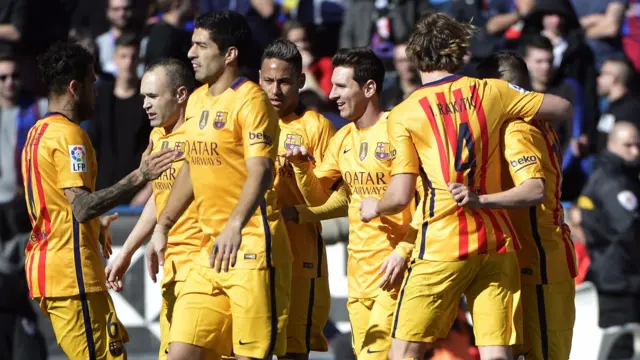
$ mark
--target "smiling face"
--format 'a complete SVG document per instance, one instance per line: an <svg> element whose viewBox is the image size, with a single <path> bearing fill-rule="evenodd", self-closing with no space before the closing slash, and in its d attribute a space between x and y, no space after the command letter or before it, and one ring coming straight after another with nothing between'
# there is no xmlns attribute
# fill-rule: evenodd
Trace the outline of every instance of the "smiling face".
<svg viewBox="0 0 640 360"><path fill-rule="evenodd" d="M364 113L366 109L368 100L361 86L353 78L354 72L352 67L335 67L331 80L333 85L329 98L337 103L340 114L342 118L352 121L359 119Z"/></svg>
<svg viewBox="0 0 640 360"><path fill-rule="evenodd" d="M215 82L225 70L226 60L225 54L221 53L216 43L212 41L208 31L201 28L196 28L192 36L192 46L188 52L188 56L191 61L195 74L195 78L201 82L210 84Z"/></svg>
<svg viewBox="0 0 640 360"><path fill-rule="evenodd" d="M166 127L174 125L179 118L180 108L179 97L176 90L171 88L165 68L161 67L156 67L155 69L146 72L143 77L141 83L141 94L144 100L143 107L149 118L151 127Z"/></svg>
<svg viewBox="0 0 640 360"><path fill-rule="evenodd" d="M260 72L260 85L267 94L271 103L278 111L281 118L294 111L298 103L299 96L298 95L299 90L304 84L304 75L296 71L293 65L281 59L269 58L263 61Z"/></svg>

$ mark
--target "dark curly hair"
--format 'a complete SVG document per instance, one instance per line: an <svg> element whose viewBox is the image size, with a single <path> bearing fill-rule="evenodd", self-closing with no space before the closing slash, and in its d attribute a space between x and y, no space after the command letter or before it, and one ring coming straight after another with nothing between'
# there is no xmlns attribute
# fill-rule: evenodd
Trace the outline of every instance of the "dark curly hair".
<svg viewBox="0 0 640 360"><path fill-rule="evenodd" d="M38 64L42 80L46 87L49 95L54 94L63 94L71 81L75 80L81 83L91 74L94 61L93 56L83 47L77 44L66 42L59 42L54 44L43 54L38 59Z"/></svg>

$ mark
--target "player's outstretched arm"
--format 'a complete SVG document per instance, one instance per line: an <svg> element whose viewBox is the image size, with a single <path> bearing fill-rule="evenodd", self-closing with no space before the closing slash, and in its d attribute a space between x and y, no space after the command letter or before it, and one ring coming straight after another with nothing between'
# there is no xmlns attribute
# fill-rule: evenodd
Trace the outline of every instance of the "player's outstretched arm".
<svg viewBox="0 0 640 360"><path fill-rule="evenodd" d="M147 259L147 266L149 274L154 282L159 271L159 267L164 264L164 255L167 245L169 231L194 200L194 193L190 173L190 166L188 161L185 161L179 172L177 174L166 204L157 220L157 223L153 231L152 237L146 249L145 255Z"/></svg>
<svg viewBox="0 0 640 360"><path fill-rule="evenodd" d="M237 204L231 213L225 227L215 240L212 253L210 259L210 265L219 272L222 268L226 273L230 267L235 266L237 253L241 243L241 231L253 215L260 204L264 199L266 192L273 184L273 179L274 163L269 157L255 156L246 159L246 164L248 171L248 176L243 187Z"/></svg>
<svg viewBox="0 0 640 360"><path fill-rule="evenodd" d="M319 168L314 169L313 165L314 157L308 153L308 148L301 146L287 152L284 156L292 165L298 186L308 206L320 206L326 203L333 191L332 187L336 181L340 176L337 166L333 165L335 162L331 156L327 156ZM330 177L323 175L330 175Z"/></svg>
<svg viewBox="0 0 640 360"><path fill-rule="evenodd" d="M543 100L537 113L534 119L555 122L562 122L573 118L573 108L570 102L558 96L550 94L545 94Z"/></svg>
<svg viewBox="0 0 640 360"><path fill-rule="evenodd" d="M399 213L409 205L415 198L415 194L417 174L407 173L393 175L389 185L382 199L378 200L370 197L363 199L360 206L361 210L361 220L367 222L372 219L382 215L393 215Z"/></svg>
<svg viewBox="0 0 640 360"><path fill-rule="evenodd" d="M544 180L540 178L534 178L526 180L519 185L508 190L498 193L478 195L469 190L467 186L457 183L451 183L448 189L459 206L467 206L471 208L497 208L501 209L526 208L539 205L544 201Z"/></svg>
<svg viewBox="0 0 640 360"><path fill-rule="evenodd" d="M151 141L142 156L140 167L112 186L95 192L91 192L87 189L83 187L64 188L64 193L71 205L74 216L81 224L101 215L112 208L120 202L120 200L136 192L144 186L147 181L154 180L170 167L175 155L173 149L167 149L151 154L153 145Z"/></svg>
<svg viewBox="0 0 640 360"><path fill-rule="evenodd" d="M306 205L297 205L283 209L283 215L286 220L292 221L301 224L306 223L319 222L325 220L348 216L348 208L350 199L347 186L343 183L336 191L332 193L326 203L320 206L314 207L309 207Z"/></svg>
<svg viewBox="0 0 640 360"><path fill-rule="evenodd" d="M126 240L120 252L112 262L108 264L105 270L107 281L107 287L116 291L121 291L123 286L122 280L129 266L133 255L151 235L156 223L156 207L154 198L152 195L147 202L136 224Z"/></svg>

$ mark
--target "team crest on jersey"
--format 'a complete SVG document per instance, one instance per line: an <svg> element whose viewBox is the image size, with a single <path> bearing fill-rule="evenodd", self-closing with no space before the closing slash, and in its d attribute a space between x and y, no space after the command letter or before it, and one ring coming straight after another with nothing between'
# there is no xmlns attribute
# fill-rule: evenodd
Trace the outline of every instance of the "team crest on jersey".
<svg viewBox="0 0 640 360"><path fill-rule="evenodd" d="M177 158L179 158L183 156L184 154L185 143L183 142L176 142L174 148L176 155Z"/></svg>
<svg viewBox="0 0 640 360"><path fill-rule="evenodd" d="M292 150L302 145L302 136L297 134L287 134L285 139L284 146L286 150Z"/></svg>
<svg viewBox="0 0 640 360"><path fill-rule="evenodd" d="M378 142L376 148L375 155L377 159L384 161L389 159L390 158L389 143L382 142Z"/></svg>
<svg viewBox="0 0 640 360"><path fill-rule="evenodd" d="M84 145L70 145L68 146L70 158L70 171L74 173L83 172L87 172L86 149Z"/></svg>
<svg viewBox="0 0 640 360"><path fill-rule="evenodd" d="M367 155L368 151L368 143L366 142L362 142L364 143L361 143L359 151L359 157L360 161L364 161Z"/></svg>
<svg viewBox="0 0 640 360"><path fill-rule="evenodd" d="M167 141L163 141L161 146L161 150L164 150L168 148L169 146L169 142Z"/></svg>
<svg viewBox="0 0 640 360"><path fill-rule="evenodd" d="M218 111L216 114L213 125L215 129L219 130L225 127L225 126L227 122L227 118L228 112Z"/></svg>
<svg viewBox="0 0 640 360"><path fill-rule="evenodd" d="M208 116L209 114L208 110L204 110L203 112L202 110L201 117L199 123L199 127L201 130L204 129L207 124L208 120Z"/></svg>

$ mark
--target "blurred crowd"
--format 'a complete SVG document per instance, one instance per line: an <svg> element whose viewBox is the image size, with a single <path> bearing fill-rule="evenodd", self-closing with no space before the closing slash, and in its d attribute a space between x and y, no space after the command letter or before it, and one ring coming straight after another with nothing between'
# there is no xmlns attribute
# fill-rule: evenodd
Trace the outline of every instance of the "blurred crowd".
<svg viewBox="0 0 640 360"><path fill-rule="evenodd" d="M419 76L405 54L405 42L414 24L424 11L435 10L476 25L476 33L462 73L473 76L475 65L485 57L499 50L517 51L528 64L533 90L563 96L574 104L574 119L556 126L562 148L564 183L561 196L567 210L566 220L572 228L580 267L578 283L586 277L589 264L581 213L574 206L589 178L596 168L598 155L607 149L607 138L615 123L622 121L640 124L640 101L636 93L636 72L640 70L640 0L151 0L0 0L0 145L0 238L8 239L29 227L24 208L19 157L29 129L46 111L47 103L36 70L36 57L55 41L68 39L78 42L95 54L98 92L95 116L81 124L90 135L98 157L99 169L97 190L111 185L136 168L147 145L151 127L142 107L139 82L145 66L163 57L174 57L186 62L196 15L203 12L233 10L245 15L252 29L255 45L251 65L245 70L248 77L257 81L257 71L262 49L274 39L282 37L296 43L302 53L306 84L301 94L303 104L320 111L339 128L345 124L330 100L332 66L330 57L341 47L369 46L384 62L387 69L382 97L383 106L389 110L421 85ZM147 187L121 204L141 207L152 193Z"/></svg>

